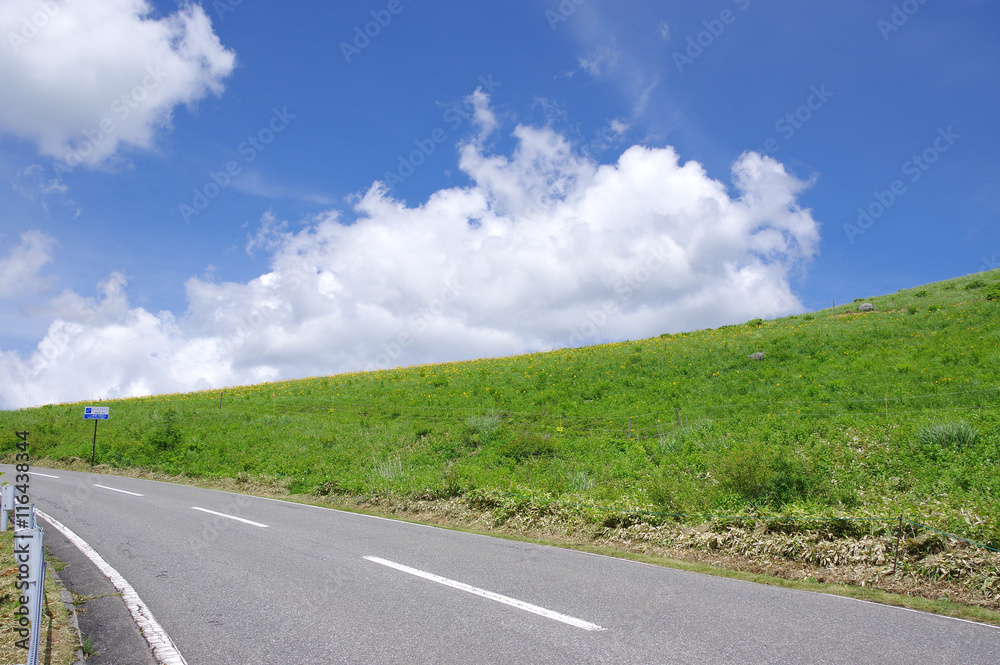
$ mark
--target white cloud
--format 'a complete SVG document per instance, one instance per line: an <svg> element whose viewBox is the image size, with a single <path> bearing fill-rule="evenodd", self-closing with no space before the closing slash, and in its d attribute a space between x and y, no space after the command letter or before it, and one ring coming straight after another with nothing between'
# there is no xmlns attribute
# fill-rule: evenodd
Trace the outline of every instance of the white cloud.
<svg viewBox="0 0 1000 665"><path fill-rule="evenodd" d="M262 216L261 224L253 234L248 234L245 250L252 257L257 249L271 252L281 247L288 228L288 222L283 220L279 221L272 211L268 211Z"/></svg>
<svg viewBox="0 0 1000 665"><path fill-rule="evenodd" d="M481 141L498 127L498 121L489 104L490 99L488 94L481 89L477 89L468 99L471 103L473 108L473 121L480 129L479 137Z"/></svg>
<svg viewBox="0 0 1000 665"><path fill-rule="evenodd" d="M32 164L18 172L11 183L14 190L31 201L39 200L44 210L49 211L49 202L53 201L73 209L75 218L80 215L82 210L68 194L69 189L59 178L49 178L45 167L39 164Z"/></svg>
<svg viewBox="0 0 1000 665"><path fill-rule="evenodd" d="M56 242L55 239L41 231L34 230L20 233L20 243L16 245L4 256L0 256L0 298L9 299L21 295L45 292L51 285L49 279L41 275L41 268L52 259L52 250Z"/></svg>
<svg viewBox="0 0 1000 665"><path fill-rule="evenodd" d="M293 231L271 214L262 219L261 233L250 236L253 247L273 248L270 272L244 284L193 277L186 284L189 306L185 315L154 314L128 304L120 277L102 286L102 295L81 308L79 295L62 294L62 307L76 315L57 318L39 348L26 359L12 353L0 354L0 373L17 378L0 386L0 405L21 406L30 397L36 402L181 390L384 366L489 356L685 330L793 313L801 309L788 281L814 254L819 239L817 222L795 202L805 185L771 158L747 152L733 165L733 195L696 162L681 163L672 147L631 146L612 164L601 165L576 153L566 139L549 128L518 126L514 131L517 147L510 156L487 152L482 133L460 148L459 164L471 184L438 191L416 208L395 199L379 182L355 198L351 221L332 209Z"/></svg>
<svg viewBox="0 0 1000 665"><path fill-rule="evenodd" d="M41 152L72 168L80 164L96 165L111 159L123 143L148 149L157 130L170 125L172 109L179 104L192 104L209 93L220 94L223 80L233 70L235 55L221 45L201 5L185 4L173 15L154 19L152 6L144 0L6 0L0 4L0 34L6 42L0 50L0 89L4 89L4 102L0 107L0 130L36 141Z"/></svg>
<svg viewBox="0 0 1000 665"><path fill-rule="evenodd" d="M17 178L11 183L14 189L32 201L39 197L43 197L55 194L65 195L69 189L58 179L47 178L44 167L39 164L32 164L17 173Z"/></svg>
<svg viewBox="0 0 1000 665"><path fill-rule="evenodd" d="M617 135L621 135L625 133L630 128L630 124L617 119L612 119L609 124L610 129Z"/></svg>
<svg viewBox="0 0 1000 665"><path fill-rule="evenodd" d="M581 69L582 69L595 78L602 76L617 68L622 55L615 45L610 47L601 47L596 49L587 56L578 57L578 63Z"/></svg>

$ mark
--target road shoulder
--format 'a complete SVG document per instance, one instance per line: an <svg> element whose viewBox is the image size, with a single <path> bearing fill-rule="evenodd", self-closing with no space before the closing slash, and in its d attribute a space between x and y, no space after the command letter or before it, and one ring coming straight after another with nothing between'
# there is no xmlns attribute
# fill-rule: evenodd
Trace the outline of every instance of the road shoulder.
<svg viewBox="0 0 1000 665"><path fill-rule="evenodd" d="M66 565L58 574L64 585L72 593L82 636L89 639L95 652L86 659L87 665L157 665L148 645L132 618L120 594L110 581L83 553L61 534L53 530L53 536L46 541L47 548L51 554Z"/></svg>

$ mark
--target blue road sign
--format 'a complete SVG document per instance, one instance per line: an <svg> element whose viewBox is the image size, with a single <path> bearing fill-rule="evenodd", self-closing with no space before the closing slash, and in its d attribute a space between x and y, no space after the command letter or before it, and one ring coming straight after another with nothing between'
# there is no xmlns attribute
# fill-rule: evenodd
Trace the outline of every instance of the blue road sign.
<svg viewBox="0 0 1000 665"><path fill-rule="evenodd" d="M84 419L93 419L97 420L102 419L109 419L109 407L85 407Z"/></svg>

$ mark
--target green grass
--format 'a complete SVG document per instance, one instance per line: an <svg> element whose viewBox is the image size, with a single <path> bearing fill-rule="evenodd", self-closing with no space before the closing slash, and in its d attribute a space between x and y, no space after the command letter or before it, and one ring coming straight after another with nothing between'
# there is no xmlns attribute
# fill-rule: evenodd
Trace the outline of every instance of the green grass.
<svg viewBox="0 0 1000 665"><path fill-rule="evenodd" d="M851 516L905 516L1000 548L1000 389L995 372L1000 360L1000 303L988 299L1000 281L1000 270L919 287L799 316L613 344L519 356L324 377L194 393L110 401L111 420L98 423L98 463L192 476L272 479L303 495L388 495L415 498L446 498L498 490L553 500L668 513ZM93 424L82 419L82 405L72 404L0 413L1 454L12 455L15 430L29 430L33 457L90 459ZM876 311L858 313L858 302L873 302ZM746 358L754 352L765 352L762 362Z"/></svg>

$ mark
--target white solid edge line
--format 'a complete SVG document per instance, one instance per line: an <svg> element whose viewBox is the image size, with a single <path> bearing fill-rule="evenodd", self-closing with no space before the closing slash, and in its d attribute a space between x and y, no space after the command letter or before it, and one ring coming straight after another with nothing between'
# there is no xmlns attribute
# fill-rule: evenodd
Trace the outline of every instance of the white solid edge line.
<svg viewBox="0 0 1000 665"><path fill-rule="evenodd" d="M29 471L28 474L38 476L59 479L60 477L58 476L46 474L32 471Z"/></svg>
<svg viewBox="0 0 1000 665"><path fill-rule="evenodd" d="M114 488L98 484L94 484L94 487L96 487L112 491L128 494L133 496L142 497L145 495L124 490Z"/></svg>
<svg viewBox="0 0 1000 665"><path fill-rule="evenodd" d="M198 507L192 507L192 509L200 511L222 517L238 521L261 528L268 528L268 525L256 522L246 519Z"/></svg>
<svg viewBox="0 0 1000 665"><path fill-rule="evenodd" d="M157 662L163 665L188 665L167 634L154 618L149 610L129 583L97 552L87 543L67 527L52 517L36 508L36 513L58 530L90 559L118 590L138 627L148 643Z"/></svg>
<svg viewBox="0 0 1000 665"><path fill-rule="evenodd" d="M607 630L596 624L550 610L493 592L486 590L387 560L372 556L363 556L367 560L382 565L447 586L498 602L588 631L602 631Z"/></svg>

